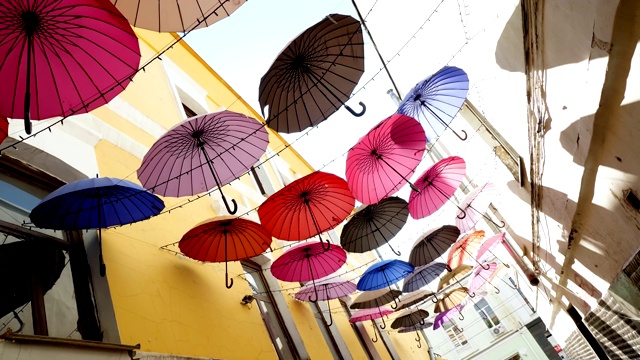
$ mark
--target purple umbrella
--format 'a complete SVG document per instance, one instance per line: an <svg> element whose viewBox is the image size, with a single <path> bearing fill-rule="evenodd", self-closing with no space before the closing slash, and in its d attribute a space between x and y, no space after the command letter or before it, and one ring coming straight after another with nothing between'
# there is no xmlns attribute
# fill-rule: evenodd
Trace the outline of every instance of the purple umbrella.
<svg viewBox="0 0 640 360"><path fill-rule="evenodd" d="M460 320L464 320L464 317L461 312L463 308L463 304L459 304L451 309L444 311L440 313L434 318L433 325L433 331L439 328L452 319L455 313L459 313Z"/></svg>
<svg viewBox="0 0 640 360"><path fill-rule="evenodd" d="M491 278L496 272L498 268L498 264L496 262L492 262L487 264L487 268L480 266L476 267L474 270L468 287L469 291L473 293L486 283L490 283ZM496 287L492 285L496 289L496 293L500 293L500 290Z"/></svg>
<svg viewBox="0 0 640 360"><path fill-rule="evenodd" d="M216 187L220 190L225 206L230 214L236 214L237 204L232 198L233 210L229 205L226 198L222 192L221 187L236 179L247 171L265 153L268 143L268 135L263 125L258 121L243 114L226 110L219 112L190 118L173 127L157 140L144 157L141 165L137 172L138 178L145 187L157 194L174 197L189 196L208 191Z"/></svg>
<svg viewBox="0 0 640 360"><path fill-rule="evenodd" d="M350 281L348 281L340 277L335 277L331 278L327 278L321 279L314 284L307 284L300 289L295 295L296 300L314 302L320 300L327 301L327 303L329 314L329 322L326 326L330 326L333 324L329 300L343 297L356 291L356 284ZM315 299L311 298L315 295Z"/></svg>
<svg viewBox="0 0 640 360"><path fill-rule="evenodd" d="M458 214L456 220L456 225L463 233L471 230L476 224L483 216L488 221L500 228L504 227L505 223L498 224L488 216L484 214L489 206L496 191L495 185L489 182L470 191L460 204Z"/></svg>

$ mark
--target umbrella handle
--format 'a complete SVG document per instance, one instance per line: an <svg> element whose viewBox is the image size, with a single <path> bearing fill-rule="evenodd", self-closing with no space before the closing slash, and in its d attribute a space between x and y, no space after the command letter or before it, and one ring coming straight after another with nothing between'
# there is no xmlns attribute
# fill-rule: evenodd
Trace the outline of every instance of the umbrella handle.
<svg viewBox="0 0 640 360"><path fill-rule="evenodd" d="M420 339L421 341L419 333L416 329L416 332L417 338L414 339L419 343L420 343Z"/></svg>
<svg viewBox="0 0 640 360"><path fill-rule="evenodd" d="M375 338L371 338L372 342L374 342L374 343L378 341L377 331L376 328L375 324L372 319L372 323L374 328L374 332Z"/></svg>
<svg viewBox="0 0 640 360"><path fill-rule="evenodd" d="M327 238L326 242L327 246L325 249L324 244L325 241L320 238L320 242L322 246L322 247L325 252L330 250L331 246L331 244L329 240Z"/></svg>
<svg viewBox="0 0 640 360"><path fill-rule="evenodd" d="M417 343L418 341L417 348L421 348L422 347L421 344L420 340L418 338Z"/></svg>
<svg viewBox="0 0 640 360"><path fill-rule="evenodd" d="M396 251L389 243L386 243L390 246L389 247L393 253L397 256L401 256L401 252L400 251Z"/></svg>
<svg viewBox="0 0 640 360"><path fill-rule="evenodd" d="M233 215L237 213L238 208L237 203L235 199L231 199L231 203L233 204L233 208L230 207L228 202L224 194L222 194L222 198L226 208L230 215Z"/></svg>
<svg viewBox="0 0 640 360"><path fill-rule="evenodd" d="M465 319L464 315L460 312L459 313L459 320L463 321Z"/></svg>
<svg viewBox="0 0 640 360"><path fill-rule="evenodd" d="M421 318L421 320L419 322L420 325L425 325L425 321L424 318Z"/></svg>
<svg viewBox="0 0 640 360"><path fill-rule="evenodd" d="M438 302L437 296L432 296L431 299L431 301L435 304L439 303Z"/></svg>
<svg viewBox="0 0 640 360"><path fill-rule="evenodd" d="M461 213L457 215L458 220L459 219L463 219L467 216L466 211L460 208L459 209ZM462 217L460 216L462 213Z"/></svg>
<svg viewBox="0 0 640 360"><path fill-rule="evenodd" d="M391 308L395 310L396 309L398 308L398 304L396 299L394 296L393 300L394 304L389 306L391 307Z"/></svg>
<svg viewBox="0 0 640 360"><path fill-rule="evenodd" d="M329 323L324 322L327 327L330 327L333 323L332 315L330 305L330 300L327 300L327 305L329 313ZM324 321L324 316L323 319Z"/></svg>
<svg viewBox="0 0 640 360"><path fill-rule="evenodd" d="M360 100L359 104L361 107L362 108L360 112L357 112L352 109L352 108L345 104L344 105L345 109L349 111L352 115L356 117L360 117L364 115L366 111L366 105L362 102Z"/></svg>
<svg viewBox="0 0 640 360"><path fill-rule="evenodd" d="M230 289L233 285L234 281L233 278L229 278L228 273L225 273L226 283L225 285L227 289Z"/></svg>
<svg viewBox="0 0 640 360"><path fill-rule="evenodd" d="M385 329L386 327L386 323L383 316L382 318L381 316L382 324L380 327L380 329Z"/></svg>

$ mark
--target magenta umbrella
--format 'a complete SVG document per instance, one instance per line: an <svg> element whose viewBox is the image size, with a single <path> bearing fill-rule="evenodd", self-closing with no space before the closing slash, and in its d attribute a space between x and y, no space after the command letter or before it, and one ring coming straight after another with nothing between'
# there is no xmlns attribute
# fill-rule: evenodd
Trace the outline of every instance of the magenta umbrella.
<svg viewBox="0 0 640 360"><path fill-rule="evenodd" d="M385 306L380 306L382 307L369 308L356 311L350 318L349 320L351 323L360 322L371 320L374 329L374 333L377 337L370 339L374 342L378 341L377 335L378 329L374 322L375 319L382 319L383 323L382 328L386 327L383 317L393 313L393 311Z"/></svg>
<svg viewBox="0 0 640 360"><path fill-rule="evenodd" d="M326 326L332 326L332 318L329 300L344 297L356 291L356 284L341 277L333 277L331 278L327 278L321 279L313 285L314 284L307 284L300 289L295 295L296 300L314 302L320 300L327 301L330 322ZM318 292L317 288L320 288L320 292ZM311 297L315 295L315 299Z"/></svg>
<svg viewBox="0 0 640 360"><path fill-rule="evenodd" d="M236 214L237 204L232 198L233 208L229 206L226 198L222 192L221 187L236 179L250 169L265 152L268 144L268 135L262 124L256 120L243 114L226 110L185 120L169 130L156 141L144 157L141 165L137 172L138 178L144 186L156 194L175 197L195 195L217 187L220 191L225 205L230 214Z"/></svg>
<svg viewBox="0 0 640 360"><path fill-rule="evenodd" d="M382 121L372 129L349 150L346 163L346 178L350 188L356 199L365 204L374 204L398 191L408 180L414 172L421 160L426 146L426 136L424 130L418 121L406 115L395 114Z"/></svg>
<svg viewBox="0 0 640 360"><path fill-rule="evenodd" d="M461 183L466 171L466 165L464 160L457 156L452 156L441 160L426 170L414 184L418 189L412 189L409 199L408 204L410 215L415 219L420 219L429 216L443 206L445 202L449 200Z"/></svg>
<svg viewBox="0 0 640 360"><path fill-rule="evenodd" d="M88 112L107 103L125 89L138 68L140 59L138 40L129 23L110 2L102 0L14 0L0 2L0 82L2 89L0 100L0 115L12 118L24 118L26 134L32 133L30 119L41 120L58 116L66 116Z"/></svg>
<svg viewBox="0 0 640 360"><path fill-rule="evenodd" d="M471 230L476 224L483 216L488 221L500 228L504 227L506 223L499 224L494 221L484 213L488 208L496 191L495 184L488 182L481 186L471 190L459 205L460 210L459 211L456 220L456 225L463 233Z"/></svg>

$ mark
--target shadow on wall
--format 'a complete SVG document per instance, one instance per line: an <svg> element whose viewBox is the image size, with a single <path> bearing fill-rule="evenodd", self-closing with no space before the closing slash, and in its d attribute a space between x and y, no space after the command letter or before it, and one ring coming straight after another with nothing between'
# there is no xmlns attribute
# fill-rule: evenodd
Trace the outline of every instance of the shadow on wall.
<svg viewBox="0 0 640 360"><path fill-rule="evenodd" d="M545 56L544 60L546 69L552 68L564 65L607 56L607 52L610 48L610 44L599 38L596 32L604 32L599 30L599 22L606 22L602 26L611 28L610 20L606 18L616 8L605 1L598 2L595 9L590 6L586 6L580 1L561 1L557 2L547 3L544 14L545 30L554 35L544 37ZM496 63L503 69L512 72L524 72L524 56L522 18L521 6L517 5L509 19L497 43L495 54ZM610 34L605 37L609 38Z"/></svg>

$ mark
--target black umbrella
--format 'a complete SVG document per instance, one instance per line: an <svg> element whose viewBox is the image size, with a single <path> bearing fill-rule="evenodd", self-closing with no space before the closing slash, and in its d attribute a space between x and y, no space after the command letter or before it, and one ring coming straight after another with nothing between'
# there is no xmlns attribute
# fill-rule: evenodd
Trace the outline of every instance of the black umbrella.
<svg viewBox="0 0 640 360"><path fill-rule="evenodd" d="M445 225L441 227L431 230L424 235L414 244L409 257L409 262L416 267L426 265L430 263L447 251L452 244L457 240L460 234L460 230L456 226L450 225ZM447 270L451 271L450 267L447 264Z"/></svg>

